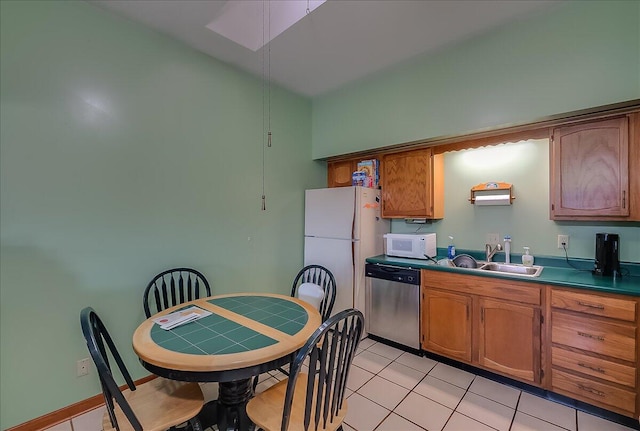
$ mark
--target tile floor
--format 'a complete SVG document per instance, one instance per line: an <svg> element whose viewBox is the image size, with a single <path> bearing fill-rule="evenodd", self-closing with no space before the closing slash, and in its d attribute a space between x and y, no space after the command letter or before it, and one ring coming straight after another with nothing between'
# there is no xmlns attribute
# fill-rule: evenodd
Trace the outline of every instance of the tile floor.
<svg viewBox="0 0 640 431"><path fill-rule="evenodd" d="M633 431L630 428L539 397L424 357L417 356L369 339L361 341L358 354L354 360L348 383L348 412L344 426L344 431L568 431ZM52 431L100 431L103 407L47 430ZM285 376L279 372L262 376L256 391L262 391ZM215 383L202 385L207 400L217 397L217 387Z"/></svg>

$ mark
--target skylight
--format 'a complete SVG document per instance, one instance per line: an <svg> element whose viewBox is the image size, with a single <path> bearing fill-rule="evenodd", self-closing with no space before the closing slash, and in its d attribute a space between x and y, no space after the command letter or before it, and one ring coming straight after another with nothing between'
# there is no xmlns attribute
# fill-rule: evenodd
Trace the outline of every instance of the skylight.
<svg viewBox="0 0 640 431"><path fill-rule="evenodd" d="M292 26L307 14L307 9L311 12L321 5L326 0L272 0L266 1L256 0L226 1L218 16L205 27L253 51L257 51L276 37Z"/></svg>

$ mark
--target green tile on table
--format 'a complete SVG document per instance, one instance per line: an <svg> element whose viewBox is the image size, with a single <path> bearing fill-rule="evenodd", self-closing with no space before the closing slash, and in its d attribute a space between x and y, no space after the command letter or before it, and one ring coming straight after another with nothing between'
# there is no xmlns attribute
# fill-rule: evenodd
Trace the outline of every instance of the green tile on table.
<svg viewBox="0 0 640 431"><path fill-rule="evenodd" d="M275 328L284 324L288 322L289 320L283 317L275 315L268 317L261 322L263 323L274 328Z"/></svg>
<svg viewBox="0 0 640 431"><path fill-rule="evenodd" d="M259 334L259 333L249 328L244 327L240 327L225 334L238 342L241 342L247 339Z"/></svg>
<svg viewBox="0 0 640 431"><path fill-rule="evenodd" d="M299 332L304 326L305 325L294 321L289 321L284 324L277 327L275 328L278 330L287 334L292 335L293 335Z"/></svg>
<svg viewBox="0 0 640 431"><path fill-rule="evenodd" d="M192 344L187 341L178 337L173 337L158 343L161 347L173 351L181 351L185 349Z"/></svg>
<svg viewBox="0 0 640 431"><path fill-rule="evenodd" d="M249 338L242 342L242 343L247 349L252 350L258 349L277 344L277 341L269 337L262 335L256 335L256 336Z"/></svg>

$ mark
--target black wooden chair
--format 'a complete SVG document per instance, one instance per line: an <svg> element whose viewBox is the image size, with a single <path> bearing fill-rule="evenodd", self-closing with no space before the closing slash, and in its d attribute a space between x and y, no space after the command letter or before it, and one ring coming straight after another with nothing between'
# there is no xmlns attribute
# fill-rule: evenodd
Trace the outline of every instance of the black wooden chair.
<svg viewBox="0 0 640 431"><path fill-rule="evenodd" d="M312 283L321 287L324 291L324 297L320 305L319 310L323 321L327 320L331 315L335 301L336 295L336 283L333 274L326 268L320 265L308 265L301 269L296 276L292 285L291 296L296 298L298 289L303 283Z"/></svg>
<svg viewBox="0 0 640 431"><path fill-rule="evenodd" d="M328 319L319 327L300 350L291 366L289 377L252 398L247 405L246 410L249 417L257 426L267 431L308 430L331 431L342 428L342 424L347 412L347 403L345 399L346 386L352 361L354 357L363 331L364 319L361 311L350 309L341 312ZM308 368L313 371L306 374L302 373L303 365L308 358Z"/></svg>
<svg viewBox="0 0 640 431"><path fill-rule="evenodd" d="M143 295L143 304L146 317L148 317L170 307L189 301L203 297L211 296L211 291L209 283L202 273L194 269L188 268L174 268L162 272L154 277L149 283L146 288Z"/></svg>
<svg viewBox="0 0 640 431"><path fill-rule="evenodd" d="M100 318L90 306L81 311L80 321L83 334L90 354L96 367L102 389L106 407L102 427L103 431L157 431L166 430L181 424L188 424L187 430L201 431L202 427L197 416L203 406L203 395L198 384L175 381L158 377L138 386L135 385L118 352L112 339ZM124 391L119 388L112 374L107 351L113 357L127 386Z"/></svg>
<svg viewBox="0 0 640 431"><path fill-rule="evenodd" d="M299 287L304 283L312 283L321 287L324 292L324 296L320 304L319 311L324 322L331 316L336 296L336 284L335 279L330 270L320 265L308 265L301 269L294 278L291 291L291 297L297 297ZM253 383L253 390L255 393L259 380L259 376L255 376ZM276 370L286 375L290 374L287 369L281 367Z"/></svg>

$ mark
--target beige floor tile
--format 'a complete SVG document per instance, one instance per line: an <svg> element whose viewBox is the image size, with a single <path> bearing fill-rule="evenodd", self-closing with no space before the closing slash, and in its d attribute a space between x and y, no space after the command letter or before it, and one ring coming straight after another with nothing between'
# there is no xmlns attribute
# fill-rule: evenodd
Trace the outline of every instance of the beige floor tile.
<svg viewBox="0 0 640 431"><path fill-rule="evenodd" d="M352 366L349 371L349 376L347 382L347 388L353 391L356 391L374 376L374 374L361 368L356 366Z"/></svg>
<svg viewBox="0 0 640 431"><path fill-rule="evenodd" d="M443 431L495 431L494 429L473 419L472 419L455 411L445 426Z"/></svg>
<svg viewBox="0 0 640 431"><path fill-rule="evenodd" d="M426 373L399 363L395 361L382 370L378 375L405 388L412 389L425 377Z"/></svg>
<svg viewBox="0 0 640 431"><path fill-rule="evenodd" d="M424 431L424 429L394 413L392 413L380 424L376 431Z"/></svg>
<svg viewBox="0 0 640 431"><path fill-rule="evenodd" d="M72 418L72 425L74 430L91 431L98 431L102 430L102 421L105 410L105 407L103 406L90 411L74 418Z"/></svg>
<svg viewBox="0 0 640 431"><path fill-rule="evenodd" d="M515 410L496 402L472 393L468 391L455 411L462 414L500 431L508 431L514 416Z"/></svg>
<svg viewBox="0 0 640 431"><path fill-rule="evenodd" d="M346 417L344 422L353 428L358 431L372 431L386 418L390 411L357 393L353 393L348 399L348 408Z"/></svg>
<svg viewBox="0 0 640 431"><path fill-rule="evenodd" d="M366 350L355 357L353 361L353 365L355 365L368 371L375 374L379 373L379 372L392 362L392 360Z"/></svg>
<svg viewBox="0 0 640 431"><path fill-rule="evenodd" d="M366 339L361 340L358 346L358 350L359 349L365 350L372 346L376 344L377 342L371 339L367 338L364 338Z"/></svg>
<svg viewBox="0 0 640 431"><path fill-rule="evenodd" d="M518 403L517 410L551 423L571 431L576 431L576 410L572 408L542 398L525 392L523 392Z"/></svg>
<svg viewBox="0 0 640 431"><path fill-rule="evenodd" d="M214 382L210 382L208 383L200 383L199 385L203 393L205 403L214 400L218 398L218 383ZM265 376L268 378L268 375Z"/></svg>
<svg viewBox="0 0 640 431"><path fill-rule="evenodd" d="M393 412L416 424L430 431L441 431L447 421L453 412L452 410L442 405L420 395L412 391L400 404Z"/></svg>
<svg viewBox="0 0 640 431"><path fill-rule="evenodd" d="M517 411L513 421L512 426L510 431L566 431L566 429L557 426L521 412Z"/></svg>
<svg viewBox="0 0 640 431"><path fill-rule="evenodd" d="M265 380L262 381L256 386L255 393L258 394L264 391L275 384L279 381L273 377L270 377Z"/></svg>
<svg viewBox="0 0 640 431"><path fill-rule="evenodd" d="M357 393L377 403L390 410L392 410L406 397L410 390L408 389L393 383L378 376L375 376L358 390Z"/></svg>
<svg viewBox="0 0 640 431"><path fill-rule="evenodd" d="M397 362L422 372L427 373L435 366L438 362L432 359L424 357L419 356L408 352L406 352L396 359L396 363Z"/></svg>
<svg viewBox="0 0 640 431"><path fill-rule="evenodd" d="M515 388L485 378L480 376L477 376L469 388L469 391L505 405L511 408L515 409L518 403L521 391Z"/></svg>
<svg viewBox="0 0 640 431"><path fill-rule="evenodd" d="M633 431L633 429L620 424L615 423L590 414L579 411L578 410L577 415L578 431Z"/></svg>
<svg viewBox="0 0 640 431"><path fill-rule="evenodd" d="M342 426L344 431L358 431L356 430L345 423L343 423Z"/></svg>
<svg viewBox="0 0 640 431"><path fill-rule="evenodd" d="M403 351L394 347L381 343L377 343L366 349L370 352L375 353L384 357L394 360L404 353Z"/></svg>
<svg viewBox="0 0 640 431"><path fill-rule="evenodd" d="M61 423L54 426L46 429L45 431L72 431L71 422L72 421L68 421Z"/></svg>
<svg viewBox="0 0 640 431"><path fill-rule="evenodd" d="M430 376L435 377L462 388L467 389L474 379L475 375L465 371L439 362L429 373Z"/></svg>
<svg viewBox="0 0 640 431"><path fill-rule="evenodd" d="M466 390L441 380L427 375L414 389L415 392L454 410L457 406L465 394Z"/></svg>

